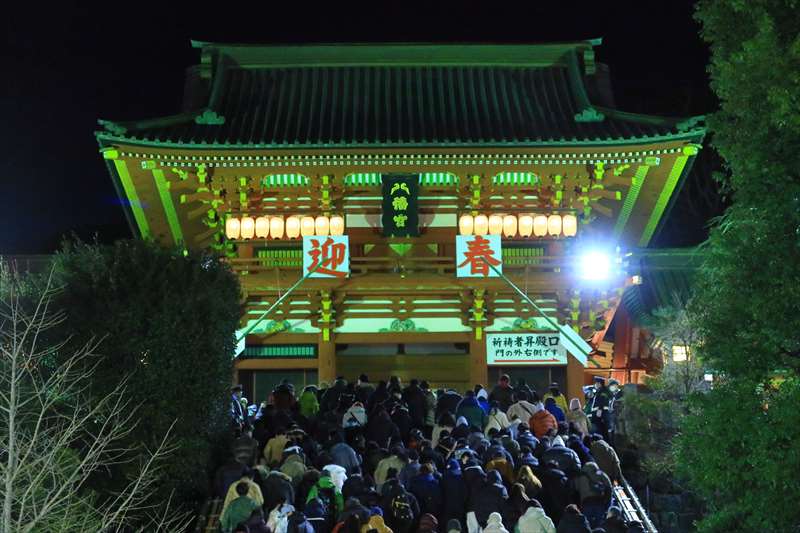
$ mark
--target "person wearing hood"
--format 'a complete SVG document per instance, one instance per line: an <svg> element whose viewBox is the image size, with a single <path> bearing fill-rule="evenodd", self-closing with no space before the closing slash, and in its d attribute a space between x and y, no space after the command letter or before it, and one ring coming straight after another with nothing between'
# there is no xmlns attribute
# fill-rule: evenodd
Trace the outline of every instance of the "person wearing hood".
<svg viewBox="0 0 800 533"><path fill-rule="evenodd" d="M241 478L230 486L224 500L222 509L224 513L225 508L234 500L240 496L238 487L244 484L247 486L248 490L245 495L260 506L264 504L264 500L261 489L254 481L255 473L253 469L245 468Z"/></svg>
<svg viewBox="0 0 800 533"><path fill-rule="evenodd" d="M419 453L415 450L411 449L407 451L407 462L399 472L397 478L406 489L409 489L410 481L419 474L421 467L419 460Z"/></svg>
<svg viewBox="0 0 800 533"><path fill-rule="evenodd" d="M231 487L236 495L234 499L230 501L228 505L223 508L220 517L220 528L223 533L230 533L238 524L247 521L254 510L260 508L261 504L248 497L249 488L247 482L239 482Z"/></svg>
<svg viewBox="0 0 800 533"><path fill-rule="evenodd" d="M259 444L257 440L253 438L253 433L251 429L246 428L239 437L235 439L232 448L235 460L249 467L254 467L259 448Z"/></svg>
<svg viewBox="0 0 800 533"><path fill-rule="evenodd" d="M574 504L569 504L564 510L562 518L558 522L557 533L592 533L592 529L588 522L587 518L583 515L578 507Z"/></svg>
<svg viewBox="0 0 800 533"><path fill-rule="evenodd" d="M588 447L583 442L579 435L571 434L567 439L566 445L577 454L582 464L589 462L594 462L594 459L591 454Z"/></svg>
<svg viewBox="0 0 800 533"><path fill-rule="evenodd" d="M556 533L556 528L552 520L547 515L539 502L532 498L528 503L525 512L520 518L514 530L514 533Z"/></svg>
<svg viewBox="0 0 800 533"><path fill-rule="evenodd" d="M351 474L359 470L361 465L361 458L350 445L346 443L338 432L333 432L331 442L336 443L331 446L329 451L333 463L345 469L347 474Z"/></svg>
<svg viewBox="0 0 800 533"><path fill-rule="evenodd" d="M397 403L391 411L391 419L398 429L403 443L408 443L411 431L414 427L414 422L408 409L400 403Z"/></svg>
<svg viewBox="0 0 800 533"><path fill-rule="evenodd" d="M314 527L302 511L296 511L289 515L287 525L287 533L315 533Z"/></svg>
<svg viewBox="0 0 800 533"><path fill-rule="evenodd" d="M580 506L589 523L593 527L598 527L603 524L607 511L611 501L612 491L612 485L611 481L606 474L599 469L596 463L590 462L582 466L580 475L575 480L575 486L580 499Z"/></svg>
<svg viewBox="0 0 800 533"><path fill-rule="evenodd" d="M550 386L548 392L544 395L542 399L546 406L548 398L553 399L558 407L563 411L561 412L566 412L568 409L566 397L560 391L559 384L556 382L552 382Z"/></svg>
<svg viewBox="0 0 800 533"><path fill-rule="evenodd" d="M572 398L569 405L569 409L566 413L566 418L569 423L573 425L575 429L582 437L589 434L589 427L590 423L588 417L585 413L578 398Z"/></svg>
<svg viewBox="0 0 800 533"><path fill-rule="evenodd" d="M564 472L571 478L579 474L581 470L581 462L578 456L574 451L560 443L554 443L545 451L544 451L539 459L545 463L554 462L558 465L558 469ZM562 440L557 437L559 441Z"/></svg>
<svg viewBox="0 0 800 533"><path fill-rule="evenodd" d="M275 436L268 441L263 451L263 456L267 464L270 468L274 468L280 465L283 456L283 452L289 439L285 427L278 427L275 432Z"/></svg>
<svg viewBox="0 0 800 533"><path fill-rule="evenodd" d="M229 457L228 461L218 468L215 474L214 485L214 493L216 497L223 498L227 495L229 488L233 485L240 479L247 468L244 464L236 461L234 457Z"/></svg>
<svg viewBox="0 0 800 533"><path fill-rule="evenodd" d="M320 499L334 507L330 510L332 516L336 517L344 510L344 500L340 488L338 488L331 476L331 472L326 469L321 474L318 481L314 485L309 492L306 498L306 505L313 500Z"/></svg>
<svg viewBox="0 0 800 533"><path fill-rule="evenodd" d="M466 395L461 401L456 410L456 416L465 418L469 425L481 430L485 427L486 423L487 415L481 407L476 399L474 391L467 391Z"/></svg>
<svg viewBox="0 0 800 533"><path fill-rule="evenodd" d="M285 411L291 411L296 403L295 392L295 388L288 380L284 379L273 391L272 394L273 402L277 409Z"/></svg>
<svg viewBox="0 0 800 533"><path fill-rule="evenodd" d="M535 412L535 405L529 401L529 396L524 391L517 391L514 395L515 404L514 402L507 411L508 419L512 422L516 420L526 423Z"/></svg>
<svg viewBox="0 0 800 533"><path fill-rule="evenodd" d="M439 446L439 441L442 431L446 431L451 434L456 425L456 420L452 413L448 412L444 412L439 418L432 431L432 442L434 447Z"/></svg>
<svg viewBox="0 0 800 533"><path fill-rule="evenodd" d="M488 415L491 407L488 398L488 392L480 385L475 385L474 390L476 399L483 410Z"/></svg>
<svg viewBox="0 0 800 533"><path fill-rule="evenodd" d="M482 529L483 533L509 533L507 529L504 526L502 516L497 512L492 512L489 516L487 520L487 525Z"/></svg>
<svg viewBox="0 0 800 533"><path fill-rule="evenodd" d="M492 429L499 432L508 428L511 424L506 414L500 408L498 402L493 401L487 416L487 422L484 429L484 433L488 435ZM481 392L485 392L483 388Z"/></svg>
<svg viewBox="0 0 800 533"><path fill-rule="evenodd" d="M446 533L462 533L462 523L458 520L452 519L447 522L446 529Z"/></svg>
<svg viewBox="0 0 800 533"><path fill-rule="evenodd" d="M570 503L571 495L571 487L567 476L563 471L559 470L556 463L553 462L549 463L544 463L535 473L537 477L542 483L542 490L540 493L540 501L548 516L552 518L554 523L559 523L565 506Z"/></svg>
<svg viewBox="0 0 800 533"><path fill-rule="evenodd" d="M499 379L497 384L493 389L489 397L489 401L497 401L504 412L512 405L513 401L514 390L510 383L510 377L504 374Z"/></svg>
<svg viewBox="0 0 800 533"><path fill-rule="evenodd" d="M467 439L471 432L468 421L464 416L459 416L456 421L456 426L449 436L458 441L462 439Z"/></svg>
<svg viewBox="0 0 800 533"><path fill-rule="evenodd" d="M434 468L428 463L421 465L418 475L411 479L408 485L408 489L416 498L419 504L421 513L424 514L428 513L437 516L441 513L443 501L441 485L439 480L434 474Z"/></svg>
<svg viewBox="0 0 800 533"><path fill-rule="evenodd" d="M545 407L555 418L557 422L566 422L566 418L565 413L556 403L554 398L551 397L546 399L544 403Z"/></svg>
<svg viewBox="0 0 800 533"><path fill-rule="evenodd" d="M285 449L283 455L283 461L279 470L290 478L294 488L298 487L304 476L307 470L304 459L303 452L299 446L292 446Z"/></svg>
<svg viewBox="0 0 800 533"><path fill-rule="evenodd" d="M369 533L373 532L380 533L393 533L393 531L386 525L382 516L378 515L372 515L367 523L363 525L361 529L361 533Z"/></svg>
<svg viewBox="0 0 800 533"><path fill-rule="evenodd" d="M370 382L366 374L361 374L358 379L355 386L355 394L356 400L366 407L369 404L370 400L376 389Z"/></svg>
<svg viewBox="0 0 800 533"><path fill-rule="evenodd" d="M414 495L405 489L395 477L387 481L382 492L381 507L385 510L386 514L384 518L387 525L396 533L411 533L413 526L420 514L420 509L419 504Z"/></svg>
<svg viewBox="0 0 800 533"><path fill-rule="evenodd" d="M541 439L546 436L550 436L557 431L557 421L553 415L548 411L544 407L540 402L535 405L535 411L528 421L529 426L537 439Z"/></svg>
<svg viewBox="0 0 800 533"><path fill-rule="evenodd" d="M346 522L348 517L351 515L357 515L362 523L367 523L371 515L369 509L362 504L358 498L348 498L345 502L344 508L337 520L339 522Z"/></svg>
<svg viewBox="0 0 800 533"><path fill-rule="evenodd" d="M367 406L368 414L371 415L374 411L382 406L389 398L388 386L386 381L380 380L378 384L366 405Z"/></svg>
<svg viewBox="0 0 800 533"><path fill-rule="evenodd" d="M443 508L441 514L443 521L458 520L462 525L466 520L467 487L463 477L460 465L455 459L450 459L447 463L444 473L441 480L441 484L443 499Z"/></svg>
<svg viewBox="0 0 800 533"><path fill-rule="evenodd" d="M499 472L495 471L488 471L486 474L486 480L479 492L472 497L469 501L470 510L474 512L477 520L479 524L483 525L487 523L489 515L496 511L500 511L501 515L508 515L508 510L507 505L508 495L507 490L503 483Z"/></svg>
<svg viewBox="0 0 800 533"><path fill-rule="evenodd" d="M385 409L380 409L370 417L365 430L365 437L367 441L374 441L382 448L389 448L393 442L399 442L402 438L398 427L392 420L388 413Z"/></svg>
<svg viewBox="0 0 800 533"><path fill-rule="evenodd" d="M425 396L426 403L425 408L424 433L426 437L431 438L433 429L436 424L436 408L437 398L435 392L431 389L429 383L423 379L420 386Z"/></svg>
<svg viewBox="0 0 800 533"><path fill-rule="evenodd" d="M607 511L605 522L603 527L607 533L627 533L628 529L621 507L611 506Z"/></svg>

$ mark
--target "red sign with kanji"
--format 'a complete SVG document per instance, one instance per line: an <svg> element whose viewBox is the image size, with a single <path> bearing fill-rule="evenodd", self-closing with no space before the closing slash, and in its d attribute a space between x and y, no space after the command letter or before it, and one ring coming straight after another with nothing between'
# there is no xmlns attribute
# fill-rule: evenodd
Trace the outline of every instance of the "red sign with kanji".
<svg viewBox="0 0 800 533"><path fill-rule="evenodd" d="M348 236L307 236L303 238L303 275L311 273L310 277L333 278L346 278L349 274L349 244Z"/></svg>
<svg viewBox="0 0 800 533"><path fill-rule="evenodd" d="M471 235L467 236L459 235L456 242L456 259L457 277L498 277L499 273L492 268L493 267L502 273L502 258L501 239L499 235Z"/></svg>

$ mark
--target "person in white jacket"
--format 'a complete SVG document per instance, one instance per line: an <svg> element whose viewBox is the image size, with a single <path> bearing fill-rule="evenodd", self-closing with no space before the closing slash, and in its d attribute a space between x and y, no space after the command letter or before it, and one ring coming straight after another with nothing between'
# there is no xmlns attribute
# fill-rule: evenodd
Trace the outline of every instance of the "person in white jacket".
<svg viewBox="0 0 800 533"><path fill-rule="evenodd" d="M484 429L484 433L488 435L491 429L498 431L508 428L511 424L506 414L500 410L498 402L493 401L487 419L487 423Z"/></svg>
<svg viewBox="0 0 800 533"><path fill-rule="evenodd" d="M507 415L510 422L514 422L516 420L527 423L530 418L535 412L535 404L530 402L527 393L521 391L517 391L514 396L516 401L515 403L511 405L507 411Z"/></svg>
<svg viewBox="0 0 800 533"><path fill-rule="evenodd" d="M489 516L487 521L487 525L482 530L483 533L509 533L502 523L502 518L500 514L496 512L492 512Z"/></svg>
<svg viewBox="0 0 800 533"><path fill-rule="evenodd" d="M528 503L528 507L525 513L520 518L514 530L514 533L556 533L556 528L553 522L545 513L538 501L532 499Z"/></svg>

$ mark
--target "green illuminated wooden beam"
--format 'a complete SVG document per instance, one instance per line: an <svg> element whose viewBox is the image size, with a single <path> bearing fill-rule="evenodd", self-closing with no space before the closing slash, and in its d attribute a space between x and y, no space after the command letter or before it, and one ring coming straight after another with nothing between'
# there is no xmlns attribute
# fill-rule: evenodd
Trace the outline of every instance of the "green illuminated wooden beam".
<svg viewBox="0 0 800 533"><path fill-rule="evenodd" d="M114 159L113 162L129 204L140 233L141 237L146 238L151 235L149 225L140 200L124 160Z"/></svg>

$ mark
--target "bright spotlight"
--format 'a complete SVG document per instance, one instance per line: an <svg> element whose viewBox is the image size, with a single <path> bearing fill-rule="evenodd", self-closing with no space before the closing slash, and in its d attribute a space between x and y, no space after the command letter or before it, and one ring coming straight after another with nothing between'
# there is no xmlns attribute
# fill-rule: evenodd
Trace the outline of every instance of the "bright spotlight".
<svg viewBox="0 0 800 533"><path fill-rule="evenodd" d="M608 254L596 251L586 252L581 258L580 263L580 276L585 279L592 280L603 280L609 278L611 271L611 259Z"/></svg>

